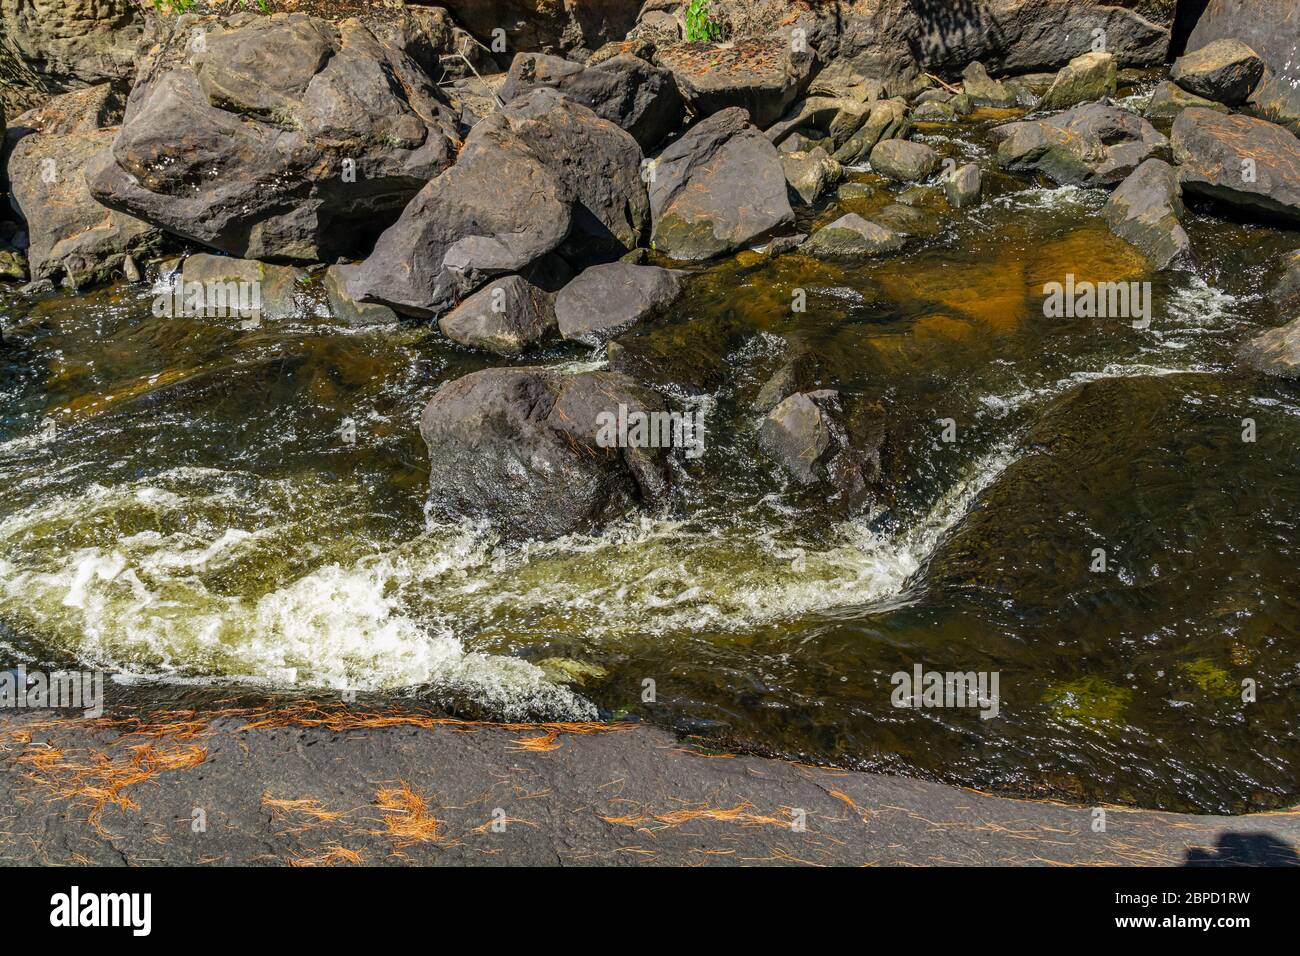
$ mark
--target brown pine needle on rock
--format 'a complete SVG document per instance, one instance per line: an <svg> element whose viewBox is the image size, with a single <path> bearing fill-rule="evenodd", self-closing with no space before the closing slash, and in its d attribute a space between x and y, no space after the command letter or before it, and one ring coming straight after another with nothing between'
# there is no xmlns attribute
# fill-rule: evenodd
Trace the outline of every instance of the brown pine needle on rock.
<svg viewBox="0 0 1300 956"><path fill-rule="evenodd" d="M405 781L398 781L398 786L379 790L376 795L376 805L385 816L383 820L387 834L392 841L395 849L401 850L417 844L442 842L441 821L429 812L427 801Z"/></svg>

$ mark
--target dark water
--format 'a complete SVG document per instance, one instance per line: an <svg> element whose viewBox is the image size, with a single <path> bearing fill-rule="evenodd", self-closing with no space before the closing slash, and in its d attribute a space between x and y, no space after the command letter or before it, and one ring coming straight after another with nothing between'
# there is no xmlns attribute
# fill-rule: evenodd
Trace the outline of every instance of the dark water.
<svg viewBox="0 0 1300 956"><path fill-rule="evenodd" d="M1281 254L1300 245L1300 232L1224 221L1194 209L1189 222L1204 278L1158 276L1096 217L1105 195L991 176L985 206L957 215L923 195L913 198L937 232L902 256L855 268L747 253L699 270L675 311L624 343L679 403L706 411L709 444L671 513L633 517L598 536L508 547L480 528L426 523L419 411L441 381L492 364L417 324L352 332L321 313L245 331L232 322L153 318L152 292L119 288L36 301L0 298L6 341L0 357L0 633L10 659L107 665L127 679L240 688L349 689L509 718L637 714L732 746L1017 792L1180 809L1234 811L1281 806L1300 796L1296 738L1300 657L1298 566L1300 391L1234 370L1231 357L1243 339L1284 320L1263 296ZM870 515L844 523L792 490L755 449L754 395L780 362L787 338L816 358L822 383L877 399L889 412L891 493ZM1071 273L1079 280L1153 282L1151 328L1122 319L1045 319L1042 287ZM941 671L997 671L1001 710L987 721L975 709L896 709L889 677L918 665ZM988 116L961 127L923 127L921 137L951 156L988 162ZM880 193L811 212L807 227L851 211L874 213L897 197ZM558 345L532 361L592 368L604 358ZM794 289L807 290L807 312L791 312ZM1242 703L1242 680L1255 681L1257 702ZM1092 571L1096 548L1106 549L1107 571ZM1255 421L1256 441L1243 442L1243 418ZM940 441L950 418L958 441Z"/></svg>

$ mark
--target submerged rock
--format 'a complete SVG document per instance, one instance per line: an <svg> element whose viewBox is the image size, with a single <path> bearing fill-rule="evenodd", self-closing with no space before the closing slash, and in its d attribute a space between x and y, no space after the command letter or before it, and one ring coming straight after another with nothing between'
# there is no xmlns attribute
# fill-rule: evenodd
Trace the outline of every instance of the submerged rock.
<svg viewBox="0 0 1300 956"><path fill-rule="evenodd" d="M561 335L566 339L597 347L673 303L683 291L679 273L657 267L618 262L589 268L562 289L555 300L555 313Z"/></svg>
<svg viewBox="0 0 1300 956"><path fill-rule="evenodd" d="M802 248L803 253L817 258L854 261L890 253L901 249L905 243L905 238L892 230L865 219L859 215L850 213L815 232Z"/></svg>
<svg viewBox="0 0 1300 956"><path fill-rule="evenodd" d="M701 122L663 152L653 163L649 195L653 216L653 249L679 260L707 259L743 248L788 228L795 219L788 199L786 178L777 149L750 123L742 109L727 109Z"/></svg>
<svg viewBox="0 0 1300 956"><path fill-rule="evenodd" d="M994 129L993 134L998 141L998 164L1009 170L1038 172L1060 184L1100 187L1117 185L1148 159L1168 154L1169 142L1149 122L1127 111L1101 104L1088 104L1042 120L1016 122Z"/></svg>
<svg viewBox="0 0 1300 956"><path fill-rule="evenodd" d="M934 172L940 162L937 153L926 145L901 139L887 139L878 143L871 152L870 160L873 170L888 178L901 182L913 182L925 179Z"/></svg>
<svg viewBox="0 0 1300 956"><path fill-rule="evenodd" d="M502 100L509 102L535 88L544 87L556 89L629 132L644 149L650 149L681 125L684 115L684 105L672 73L630 54L624 54L587 66L557 57L531 53L516 55L501 93Z"/></svg>
<svg viewBox="0 0 1300 956"><path fill-rule="evenodd" d="M1300 318L1265 333L1247 342L1238 353L1238 361L1250 368L1267 375L1300 381Z"/></svg>
<svg viewBox="0 0 1300 956"><path fill-rule="evenodd" d="M548 539L576 532L589 532L635 508L663 502L671 488L666 449L601 447L601 427L610 414L665 411L660 397L623 375L603 371L568 375L540 368L488 369L442 384L422 414L421 433L430 453L430 510L442 519L486 521L511 539Z"/></svg>
<svg viewBox="0 0 1300 956"><path fill-rule="evenodd" d="M758 442L763 453L777 464L798 484L806 488L821 487L834 504L847 513L856 511L868 502L872 485L879 481L881 470L881 452L885 437L882 409L852 403L851 409L838 391L828 389L810 392L798 392L784 399L766 416L759 429Z"/></svg>
<svg viewBox="0 0 1300 956"><path fill-rule="evenodd" d="M745 108L756 127L765 128L777 122L804 92L812 75L814 57L812 53L795 51L786 39L779 37L740 39L730 43L686 43L658 50L658 61L672 72L691 112L702 118L735 107Z"/></svg>
<svg viewBox="0 0 1300 956"><path fill-rule="evenodd" d="M1260 119L1238 115L1224 115L1208 109L1188 108L1174 123L1171 139L1182 185L1186 191L1228 204L1247 214L1281 217L1293 221L1300 221L1300 140L1284 128Z"/></svg>
<svg viewBox="0 0 1300 956"><path fill-rule="evenodd" d="M269 16L239 16L206 25L203 52L190 53L190 31L179 25L143 66L112 150L112 160L88 178L94 196L102 203L195 242L241 257L311 262L364 253L380 228L392 222L422 187L454 160L455 119L425 74L404 53L377 40L358 20L334 24L298 13Z"/></svg>
<svg viewBox="0 0 1300 956"><path fill-rule="evenodd" d="M1116 189L1101 212L1112 231L1141 250L1158 270L1194 271L1195 263L1189 238L1181 223L1183 208L1178 172L1169 164L1157 159L1150 159L1145 162Z"/></svg>
<svg viewBox="0 0 1300 956"><path fill-rule="evenodd" d="M495 279L439 319L439 327L447 337L464 346L483 349L507 357L517 356L530 346L540 342L556 328L555 297L518 274Z"/></svg>
<svg viewBox="0 0 1300 956"><path fill-rule="evenodd" d="M1118 65L1113 54L1102 52L1090 52L1074 59L1059 72L1055 80L1038 105L1039 110L1060 110L1116 95L1118 81Z"/></svg>
<svg viewBox="0 0 1300 956"><path fill-rule="evenodd" d="M1243 105L1263 77L1265 65L1256 52L1237 38L1217 40L1178 59L1169 73L1171 80L1184 90L1201 97L1230 106Z"/></svg>

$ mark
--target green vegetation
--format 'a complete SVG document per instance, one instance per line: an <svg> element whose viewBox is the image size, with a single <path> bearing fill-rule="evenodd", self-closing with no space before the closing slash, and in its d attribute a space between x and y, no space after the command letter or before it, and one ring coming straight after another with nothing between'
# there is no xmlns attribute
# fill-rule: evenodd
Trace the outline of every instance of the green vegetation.
<svg viewBox="0 0 1300 956"><path fill-rule="evenodd" d="M153 0L154 7L162 12L180 15L191 12L198 0ZM269 14L273 12L271 0L241 0L241 4L245 9L254 8L264 14Z"/></svg>
<svg viewBox="0 0 1300 956"><path fill-rule="evenodd" d="M716 41L722 39L722 26L710 17L710 0L691 0L686 10L685 17L685 37L688 42L707 41Z"/></svg>

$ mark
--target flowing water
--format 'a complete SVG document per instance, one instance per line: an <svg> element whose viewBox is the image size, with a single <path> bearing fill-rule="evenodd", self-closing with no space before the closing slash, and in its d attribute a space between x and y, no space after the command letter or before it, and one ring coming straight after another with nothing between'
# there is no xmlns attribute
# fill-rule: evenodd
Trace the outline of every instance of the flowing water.
<svg viewBox="0 0 1300 956"><path fill-rule="evenodd" d="M427 521L419 411L441 381L493 364L416 323L352 331L318 311L248 330L233 322L154 317L153 291L118 287L72 297L0 298L5 330L0 365L0 642L11 661L108 667L124 682L368 693L505 719L640 716L731 746L851 767L902 772L1005 791L1180 809L1239 811L1284 805L1299 796L1297 734L1300 391L1235 370L1231 357L1241 340L1284 319L1263 295L1280 254L1300 245L1300 233L1189 214L1203 276L1158 276L1097 218L1106 194L993 176L980 209L938 217L937 233L898 257L855 268L747 253L697 270L678 306L629 340L651 378L706 414L708 445L670 511L630 517L599 534L525 545L504 543L484 528ZM779 363L787 339L818 359L822 383L875 398L888 410L890 493L868 514L845 522L790 488L755 448L754 395ZM1001 704L994 720L972 709L896 709L890 676L920 663L928 670L998 672ZM1044 318L1043 285L1084 279L1153 282L1153 322L1143 330L1124 319ZM970 125L922 128L922 138L952 157L986 160L989 113ZM809 212L805 228L893 201L856 172L877 194ZM598 368L605 356L557 345L530 362ZM807 312L791 312L793 289L806 290ZM1242 703L1242 680L1256 682L1257 702ZM1096 548L1106 549L1107 572L1092 571ZM1243 418L1255 421L1256 441L1243 441Z"/></svg>

